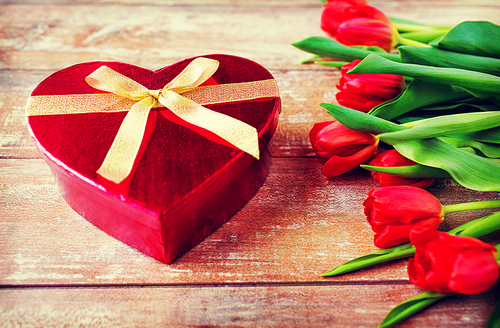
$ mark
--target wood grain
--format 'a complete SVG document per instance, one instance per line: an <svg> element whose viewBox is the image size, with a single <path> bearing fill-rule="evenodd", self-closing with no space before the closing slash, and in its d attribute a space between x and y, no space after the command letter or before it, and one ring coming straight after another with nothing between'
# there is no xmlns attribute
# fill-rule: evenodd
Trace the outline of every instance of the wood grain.
<svg viewBox="0 0 500 328"><path fill-rule="evenodd" d="M366 171L359 169L332 180L323 177L306 135L314 123L331 119L318 103L334 101L339 71L317 65L300 65L309 55L294 48L291 43L313 35L326 36L319 27L320 0L164 0L88 0L20 1L0 0L0 323L7 326L179 326L290 326L375 327L393 306L423 291L408 283L405 259L331 279L321 278L319 274L357 256L376 250L372 242L373 234L364 216L361 204L369 190L377 186ZM101 60L122 61L155 70L187 57L210 53L226 53L253 59L269 69L279 83L283 108L272 149L273 161L268 178L257 195L226 224L172 265L164 265L123 244L93 226L71 209L60 196L49 169L37 153L26 129L24 114L26 99L37 84L53 72L79 62ZM372 4L388 15L432 24L453 25L465 20L487 20L500 25L500 4L495 0L424 0L372 0ZM404 323L400 327L483 327L498 296L498 289L480 295L453 297L440 302ZM500 194L470 191L445 178L428 189L445 204L487 199L500 199ZM448 230L471 219L489 214L491 210L448 214L440 229ZM500 232L482 239L493 244L500 243Z"/></svg>
<svg viewBox="0 0 500 328"><path fill-rule="evenodd" d="M314 35L327 36L319 28L319 18L321 14L321 7L316 0L286 6L281 2L270 2L266 5L242 2L236 5L223 6L224 2L207 3L198 1L186 6L183 2L168 2L164 5L143 4L138 1L119 5L115 0L111 4L57 2L36 4L36 10L29 10L29 3L11 3L3 6L0 26L2 45L0 68L19 69L38 69L57 70L82 61L109 60L123 61L151 69L156 69L185 58L202 54L225 53L241 56L257 61L269 69L305 69L299 62L309 56L289 44ZM415 20L423 23L453 25L465 20L483 19L498 23L500 19L497 14L500 5L494 1L484 0L472 5L466 1L381 1L372 3L389 15Z"/></svg>
<svg viewBox="0 0 500 328"><path fill-rule="evenodd" d="M0 199L3 210L0 233L0 248L4 250L0 255L0 284L8 285L37 284L93 284L238 282L323 281L319 274L355 257L376 250L372 243L373 234L365 218L361 204L369 191L376 186L367 172L357 170L330 181L321 176L319 163L313 158L274 158L269 175L263 187L247 205L227 223L199 245L171 265L165 265L142 254L109 236L72 211L59 194L46 163L38 159L0 160ZM335 278L336 281L407 281L405 260ZM482 193L466 190L450 180L437 181L430 189L444 204L498 198L497 193ZM485 210L474 213L455 213L448 216L450 220L442 228L449 229L490 212Z"/></svg>
<svg viewBox="0 0 500 328"><path fill-rule="evenodd" d="M257 326L276 327L376 327L390 309L398 303L416 295L416 291L409 285L359 285L333 286L324 284L290 286L274 285L201 287L195 286L171 286L118 288L114 287L43 288L13 289L0 290L0 318L6 326L37 326L42 327L71 326L126 327L136 326L201 327L253 327ZM487 316L492 309L498 293L492 291L471 297L459 296L443 300L398 327L439 327L446 320L445 327L484 327Z"/></svg>

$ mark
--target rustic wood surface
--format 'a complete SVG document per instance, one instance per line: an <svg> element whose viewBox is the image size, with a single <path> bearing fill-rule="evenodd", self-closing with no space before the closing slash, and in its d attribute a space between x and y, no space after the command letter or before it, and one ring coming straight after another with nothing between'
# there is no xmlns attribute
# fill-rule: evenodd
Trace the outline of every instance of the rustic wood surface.
<svg viewBox="0 0 500 328"><path fill-rule="evenodd" d="M361 204L369 190L376 187L368 173L359 169L332 180L323 177L308 141L307 133L314 123L330 119L318 103L334 101L338 71L320 66L299 64L309 56L289 44L312 35L326 36L319 28L320 0L170 0L54 0L0 0L0 326L97 326L101 327L138 326L304 326L375 327L393 306L423 291L408 282L404 260L330 279L321 278L319 274L357 256L376 250L372 242L373 234L364 216ZM250 202L226 224L173 264L166 265L140 253L102 232L72 210L60 195L48 167L36 151L25 126L24 105L33 88L49 74L75 63L98 60L122 61L156 70L186 57L221 52L241 56L257 61L269 69L278 82L282 98L283 110L273 144L273 162L266 183ZM390 16L437 24L453 25L465 20L487 20L500 25L500 5L497 0L454 0L438 1L406 0L378 0L370 2ZM498 289L471 297L461 296L445 299L399 326L404 327L483 327L499 295ZM467 190L450 180L440 180L428 189L445 204L499 198L498 193L483 193ZM489 211L449 214L442 228L449 229ZM494 234L483 240L499 243L500 234Z"/></svg>

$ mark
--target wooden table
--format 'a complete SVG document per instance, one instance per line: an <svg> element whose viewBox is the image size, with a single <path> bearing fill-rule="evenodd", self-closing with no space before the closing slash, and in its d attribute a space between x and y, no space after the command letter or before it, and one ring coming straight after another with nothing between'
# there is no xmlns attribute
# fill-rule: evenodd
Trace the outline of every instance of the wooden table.
<svg viewBox="0 0 500 328"><path fill-rule="evenodd" d="M0 326L99 326L243 326L302 326L375 327L393 306L424 291L408 283L404 260L330 279L318 275L354 257L376 250L372 243L373 234L364 216L361 204L370 189L377 187L366 171L356 170L332 180L323 177L306 136L314 123L331 119L318 103L335 101L338 70L299 63L310 56L289 44L312 35L327 36L319 28L321 5L319 0L72 0L1 0L0 7ZM25 126L24 108L28 95L40 81L55 71L79 62L101 60L126 62L152 69L157 69L187 57L212 53L224 53L247 57L267 67L277 79L281 93L283 109L273 144L273 161L267 180L255 197L226 224L173 264L166 265L144 255L102 232L72 210L60 196L48 167L36 151ZM410 0L372 0L372 4L388 15L422 22L453 25L465 20L487 20L500 24L500 5L497 0L456 0L434 1ZM483 327L500 293L495 289L476 296L459 296L443 300L401 325L405 327ZM439 180L429 190L445 204L496 198L499 193L483 193L466 190L450 180ZM442 229L450 229L470 219L486 215L488 211L448 215ZM483 239L494 243L500 242L500 234Z"/></svg>

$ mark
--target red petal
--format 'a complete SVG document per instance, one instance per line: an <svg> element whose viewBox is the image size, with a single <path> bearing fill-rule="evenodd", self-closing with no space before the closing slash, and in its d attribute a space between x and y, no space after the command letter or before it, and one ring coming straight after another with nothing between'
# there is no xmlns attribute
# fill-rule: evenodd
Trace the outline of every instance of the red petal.
<svg viewBox="0 0 500 328"><path fill-rule="evenodd" d="M334 156L329 160L325 164L322 169L322 174L328 177L334 177L349 171L358 166L370 158L376 150L378 146L378 143L373 145L368 146L362 150L355 154L351 156L345 157Z"/></svg>
<svg viewBox="0 0 500 328"><path fill-rule="evenodd" d="M338 26L336 37L338 42L350 46L355 45L378 46L388 52L397 44L397 32L394 27L384 21L367 18L353 18L345 21Z"/></svg>
<svg viewBox="0 0 500 328"><path fill-rule="evenodd" d="M493 252L478 248L471 248L460 253L455 261L448 285L450 289L456 292L469 295L477 294L485 291L489 289L495 284L499 277L499 267Z"/></svg>
<svg viewBox="0 0 500 328"><path fill-rule="evenodd" d="M384 220L391 221L396 221L407 224L415 220L425 219L433 217L441 219L444 215L443 209L438 199L430 193L420 188L409 186L389 186L376 189L373 195L375 197L374 206L382 213Z"/></svg>
<svg viewBox="0 0 500 328"><path fill-rule="evenodd" d="M316 141L318 132L320 131L327 126L331 124L336 121L325 121L327 122L322 122L314 124L313 128L310 130L309 135L309 139L312 145L314 145Z"/></svg>

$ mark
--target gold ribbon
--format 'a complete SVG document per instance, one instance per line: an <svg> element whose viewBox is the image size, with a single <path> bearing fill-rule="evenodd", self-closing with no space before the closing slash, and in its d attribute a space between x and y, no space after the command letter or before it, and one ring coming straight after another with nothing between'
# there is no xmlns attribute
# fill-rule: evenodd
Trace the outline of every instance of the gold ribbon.
<svg viewBox="0 0 500 328"><path fill-rule="evenodd" d="M160 90L150 90L133 80L105 66L100 67L86 78L87 83L97 89L109 92L104 94L31 96L27 102L27 116L79 113L123 111L129 109L102 164L97 173L108 180L119 183L130 174L142 143L149 113L152 108L165 106L184 121L214 133L235 147L259 159L258 131L250 125L227 115L210 110L202 105L258 99L256 98L279 97L277 85L274 79L249 82L198 87L211 77L218 68L218 61L200 57L195 59L178 75Z"/></svg>

